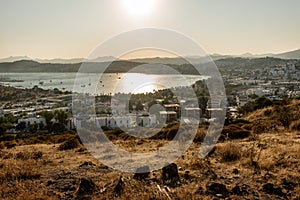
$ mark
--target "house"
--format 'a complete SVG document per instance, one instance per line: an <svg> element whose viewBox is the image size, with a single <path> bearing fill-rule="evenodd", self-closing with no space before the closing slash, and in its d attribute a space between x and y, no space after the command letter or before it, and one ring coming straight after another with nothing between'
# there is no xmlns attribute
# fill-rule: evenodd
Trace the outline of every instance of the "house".
<svg viewBox="0 0 300 200"><path fill-rule="evenodd" d="M151 127L155 126L157 122L156 117L155 115L144 114L142 115L137 117L137 125L143 127Z"/></svg>
<svg viewBox="0 0 300 200"><path fill-rule="evenodd" d="M165 111L170 112L176 112L177 117L176 118L180 117L180 113L181 115L180 110L180 105L178 104L167 104L163 105L165 109Z"/></svg>
<svg viewBox="0 0 300 200"><path fill-rule="evenodd" d="M201 117L202 113L201 109L199 108L184 108L185 116L186 117L190 118L199 119Z"/></svg>
<svg viewBox="0 0 300 200"><path fill-rule="evenodd" d="M31 126L29 125L36 124L38 125L38 129L42 128L41 125L41 124L46 125L46 121L44 117L38 116L34 116L36 117L24 117L18 120L18 124L23 123L21 122L25 122L25 124L27 129Z"/></svg>
<svg viewBox="0 0 300 200"><path fill-rule="evenodd" d="M171 123L169 122L177 121L177 113L174 111L161 111L159 112L160 114L161 120L159 121L162 121L166 123Z"/></svg>

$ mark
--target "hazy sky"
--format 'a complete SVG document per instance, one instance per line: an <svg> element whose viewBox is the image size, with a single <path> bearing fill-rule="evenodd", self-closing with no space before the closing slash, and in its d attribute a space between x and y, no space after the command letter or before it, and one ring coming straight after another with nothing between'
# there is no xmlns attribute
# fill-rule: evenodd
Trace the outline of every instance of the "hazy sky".
<svg viewBox="0 0 300 200"><path fill-rule="evenodd" d="M255 53L275 53L293 50L300 48L300 0L153 0L153 6L144 14L139 13L130 0L115 0L0 0L0 57L17 56L25 55L34 58L65 58L86 57L93 49L104 41L117 34L134 29L145 27L151 27L172 29L180 32L194 39L210 53L233 54L240 54L248 52Z"/></svg>

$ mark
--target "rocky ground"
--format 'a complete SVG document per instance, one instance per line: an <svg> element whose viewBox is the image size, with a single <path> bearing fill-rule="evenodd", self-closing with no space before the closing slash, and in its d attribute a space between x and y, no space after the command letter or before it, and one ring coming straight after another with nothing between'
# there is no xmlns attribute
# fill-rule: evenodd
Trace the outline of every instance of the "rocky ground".
<svg viewBox="0 0 300 200"><path fill-rule="evenodd" d="M292 199L296 200L300 199L300 127L299 117L300 101L295 101L290 104L282 107L290 112L285 114L276 107L270 107L262 109L248 115L244 119L224 127L220 141L205 159L198 159L198 153L201 146L201 136L206 130L205 126L200 127L196 138L184 155L168 166L160 170L142 174L124 173L110 168L102 164L89 153L75 137L60 135L57 140L62 142L54 144L51 141L32 145L27 145L31 140L26 141L0 142L0 199ZM148 139L137 139L119 134L119 136L109 135L115 144L128 151L140 151L145 152L155 150L167 144L169 140L156 138ZM286 121L280 114L284 116L290 116L288 126L284 126ZM166 135L173 133L175 129L170 128ZM64 136L66 140L61 140Z"/></svg>
<svg viewBox="0 0 300 200"><path fill-rule="evenodd" d="M256 139L249 138L232 141L227 141L217 144L215 151L208 157L199 161L198 152L201 143L193 143L184 156L165 169L134 177L134 174L120 172L109 168L102 164L90 155L80 144L68 150L59 144L41 144L17 146L9 149L5 148L1 150L0 179L0 199L136 199L217 199L221 198L230 199L300 199L300 132L287 132L285 133L268 133L257 135ZM169 141L162 140L158 142L148 141L144 139L145 143L150 149L155 145L161 146Z"/></svg>

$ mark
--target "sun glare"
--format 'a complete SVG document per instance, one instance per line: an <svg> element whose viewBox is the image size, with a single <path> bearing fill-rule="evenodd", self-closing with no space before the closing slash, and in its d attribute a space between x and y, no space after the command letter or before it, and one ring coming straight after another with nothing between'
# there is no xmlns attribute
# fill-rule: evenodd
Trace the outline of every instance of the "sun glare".
<svg viewBox="0 0 300 200"><path fill-rule="evenodd" d="M122 0L123 7L129 14L134 16L139 17L143 16L148 15L151 13L154 8L155 4L155 0Z"/></svg>

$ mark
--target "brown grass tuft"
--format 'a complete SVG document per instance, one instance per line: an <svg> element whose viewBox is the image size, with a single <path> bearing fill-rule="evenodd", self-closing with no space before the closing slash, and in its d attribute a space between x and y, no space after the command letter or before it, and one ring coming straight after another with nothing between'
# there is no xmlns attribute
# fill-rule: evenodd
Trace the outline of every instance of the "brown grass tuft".
<svg viewBox="0 0 300 200"><path fill-rule="evenodd" d="M241 154L240 147L236 144L232 142L228 142L222 146L221 145L218 149L218 153L221 157L221 160L224 162L231 162L239 160L241 158Z"/></svg>

